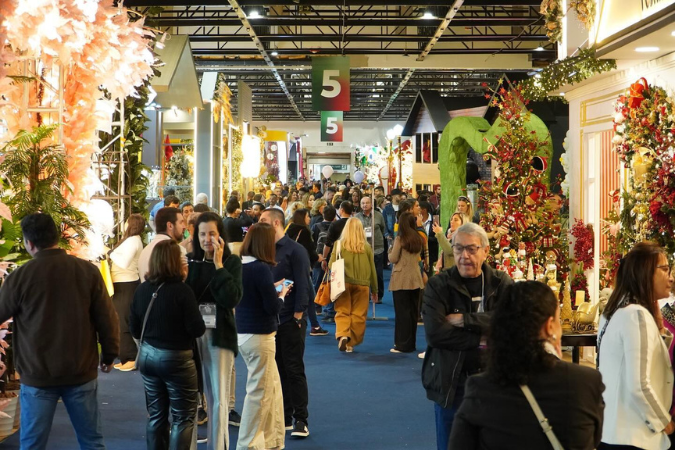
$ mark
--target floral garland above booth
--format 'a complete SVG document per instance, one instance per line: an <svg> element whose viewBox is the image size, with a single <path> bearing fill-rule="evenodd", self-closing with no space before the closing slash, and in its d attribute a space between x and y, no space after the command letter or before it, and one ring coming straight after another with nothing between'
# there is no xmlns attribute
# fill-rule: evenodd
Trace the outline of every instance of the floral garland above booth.
<svg viewBox="0 0 675 450"><path fill-rule="evenodd" d="M106 111L106 103L138 94L137 88L153 75L154 55L151 49L155 35L145 28L143 18L132 22L126 8L115 6L111 0L33 0L18 2L0 2L0 37L5 44L0 51L0 90L4 97L0 107L0 120L6 128L10 139L23 130L31 130L34 126L58 124L60 129L47 145L59 143L63 145L68 163L68 186L63 187L66 200L83 211L91 206L91 197L103 187L91 167L92 156L100 150L97 130L102 116L110 116ZM85 240L101 240L88 229L84 236L73 234L73 253L91 259L98 257L92 253L93 242L87 247ZM62 114L28 112L33 107L61 110Z"/></svg>

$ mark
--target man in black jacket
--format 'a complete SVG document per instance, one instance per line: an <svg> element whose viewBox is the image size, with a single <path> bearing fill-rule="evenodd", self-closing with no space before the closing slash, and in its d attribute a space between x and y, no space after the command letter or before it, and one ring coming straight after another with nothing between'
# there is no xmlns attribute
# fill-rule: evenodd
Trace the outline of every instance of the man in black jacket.
<svg viewBox="0 0 675 450"><path fill-rule="evenodd" d="M61 399L66 407L82 448L104 448L97 390L97 368L106 373L110 372L113 363L119 352L119 321L99 270L89 262L70 255L58 247L60 234L50 215L37 213L25 216L21 222L25 247L33 259L11 273L0 288L0 324L14 317L14 346L17 370L21 376L21 449L42 449L46 447L57 402ZM100 357L97 344L100 343Z"/></svg>
<svg viewBox="0 0 675 450"><path fill-rule="evenodd" d="M243 242L244 233L243 229L253 225L253 219L246 214L242 214L239 203L236 199L232 198L226 203L226 216L223 220L226 233L227 243L239 243ZM198 229L194 231L198 233Z"/></svg>
<svg viewBox="0 0 675 450"><path fill-rule="evenodd" d="M291 437L304 438L308 436L308 390L304 364L305 339L307 323L304 317L309 301L309 258L307 250L300 244L288 238L284 233L285 221L283 212L275 208L268 208L261 215L260 222L269 224L274 228L276 236L276 249L275 260L277 265L272 268L275 282L283 279L293 281L293 286L284 301L284 305L279 315L279 323L276 338L276 360L281 380L284 403L285 428L292 429Z"/></svg>
<svg viewBox="0 0 675 450"><path fill-rule="evenodd" d="M514 282L503 272L493 269L485 263L489 250L488 238L483 228L473 223L466 223L458 229L453 239L453 249L456 265L430 279L424 293L423 315L427 344L422 373L422 381L429 399L434 401L438 450L448 450L448 442L454 416L462 401L464 394L464 385L468 377L481 371L481 354L489 328L490 312L506 286Z"/></svg>

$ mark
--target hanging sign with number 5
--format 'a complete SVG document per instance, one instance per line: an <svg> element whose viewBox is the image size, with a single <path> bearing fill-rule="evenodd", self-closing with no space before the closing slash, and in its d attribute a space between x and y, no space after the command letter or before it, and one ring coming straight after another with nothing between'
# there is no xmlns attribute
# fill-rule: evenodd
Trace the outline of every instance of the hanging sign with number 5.
<svg viewBox="0 0 675 450"><path fill-rule="evenodd" d="M321 111L321 142L343 142L343 111Z"/></svg>
<svg viewBox="0 0 675 450"><path fill-rule="evenodd" d="M336 57L314 57L312 63L312 105L314 110L319 111L350 111L350 70L349 57L338 56Z"/></svg>

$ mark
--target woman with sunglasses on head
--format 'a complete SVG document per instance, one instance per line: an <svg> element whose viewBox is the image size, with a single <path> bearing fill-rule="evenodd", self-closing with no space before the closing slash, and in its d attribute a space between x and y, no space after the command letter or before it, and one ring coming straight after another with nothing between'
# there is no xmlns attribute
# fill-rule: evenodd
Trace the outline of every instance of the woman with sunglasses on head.
<svg viewBox="0 0 675 450"><path fill-rule="evenodd" d="M236 310L239 349L248 370L246 393L237 443L237 450L256 449L280 449L284 447L285 439L285 432L282 387L275 358L276 352L275 338L278 325L278 316L290 287L281 280L275 284L271 268L276 265L275 258L275 231L269 224L259 223L252 226L246 236L242 245L242 261L243 297Z"/></svg>
<svg viewBox="0 0 675 450"><path fill-rule="evenodd" d="M183 450L196 446L195 424L198 404L198 377L193 354L194 339L204 335L205 325L200 313L194 293L183 281L183 266L181 249L175 240L164 240L156 244L151 254L148 272L143 283L135 291L133 303L130 310L129 325L132 335L141 341L140 345L139 366L144 382L148 419L146 434L147 448L151 450ZM172 419L169 424L169 413Z"/></svg>
<svg viewBox="0 0 675 450"><path fill-rule="evenodd" d="M675 431L675 425L669 412L672 403L673 385L673 373L667 348L673 336L664 329L657 301L669 296L673 280L665 251L655 243L643 242L635 245L620 262L614 289L600 318L598 338L598 351L599 369L606 387L603 397L606 405L602 441L598 449L629 449L664 450L670 448L669 435Z"/></svg>
<svg viewBox="0 0 675 450"><path fill-rule="evenodd" d="M448 448L466 450L499 450L548 449L552 446L521 387L526 386L543 412L562 448L591 450L599 445L603 422L602 377L596 370L562 361L560 311L559 302L549 287L537 281L523 281L507 287L498 299L490 321L490 332L487 342L487 367L483 373L469 377L465 385L465 394L454 419Z"/></svg>
<svg viewBox="0 0 675 450"><path fill-rule="evenodd" d="M474 209L470 200L467 196L459 196L457 202L456 212L461 213L464 217L463 223L473 222L478 223L475 217Z"/></svg>
<svg viewBox="0 0 675 450"><path fill-rule="evenodd" d="M229 447L228 423L229 419L229 402L234 362L238 349L237 334L233 311L239 302L242 294L241 261L239 257L232 254L226 242L226 234L223 222L218 213L206 212L200 215L195 224L195 231L198 243L195 243L193 252L187 256L189 269L186 284L191 287L208 322L206 333L197 341L200 357L209 417L207 425L208 443L207 450L223 450Z"/></svg>

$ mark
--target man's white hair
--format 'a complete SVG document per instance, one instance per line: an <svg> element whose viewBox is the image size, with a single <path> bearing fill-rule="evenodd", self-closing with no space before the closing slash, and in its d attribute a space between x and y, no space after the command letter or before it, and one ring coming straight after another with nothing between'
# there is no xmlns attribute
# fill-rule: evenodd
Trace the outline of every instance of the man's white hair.
<svg viewBox="0 0 675 450"><path fill-rule="evenodd" d="M486 232L481 226L476 224L472 222L468 222L460 226L456 231L453 237L453 243L454 245L456 235L460 233L478 237L480 239L481 247L485 247L489 245L489 240Z"/></svg>
<svg viewBox="0 0 675 450"><path fill-rule="evenodd" d="M208 198L206 193L198 193L196 197L195 198L195 202L198 204L208 204Z"/></svg>

